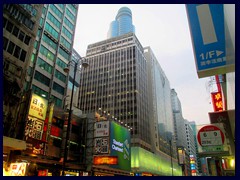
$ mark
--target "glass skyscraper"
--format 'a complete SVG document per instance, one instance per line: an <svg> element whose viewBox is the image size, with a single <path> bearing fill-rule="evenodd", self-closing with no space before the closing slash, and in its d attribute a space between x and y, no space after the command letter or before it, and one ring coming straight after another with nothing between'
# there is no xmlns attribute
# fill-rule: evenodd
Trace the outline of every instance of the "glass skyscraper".
<svg viewBox="0 0 240 180"><path fill-rule="evenodd" d="M132 23L132 14L131 10L127 7L123 7L119 9L117 14L115 20L111 22L110 27L108 33L108 38L110 38L120 36L128 33L131 32L135 33L135 27Z"/></svg>

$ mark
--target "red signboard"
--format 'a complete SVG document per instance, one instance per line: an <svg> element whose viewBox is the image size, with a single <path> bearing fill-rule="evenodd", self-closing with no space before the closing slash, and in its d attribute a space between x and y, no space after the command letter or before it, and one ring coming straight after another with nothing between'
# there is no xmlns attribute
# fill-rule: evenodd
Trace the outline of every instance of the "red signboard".
<svg viewBox="0 0 240 180"><path fill-rule="evenodd" d="M220 90L219 92L217 92L211 93L212 100L214 111L214 112L223 111L223 105L222 94Z"/></svg>

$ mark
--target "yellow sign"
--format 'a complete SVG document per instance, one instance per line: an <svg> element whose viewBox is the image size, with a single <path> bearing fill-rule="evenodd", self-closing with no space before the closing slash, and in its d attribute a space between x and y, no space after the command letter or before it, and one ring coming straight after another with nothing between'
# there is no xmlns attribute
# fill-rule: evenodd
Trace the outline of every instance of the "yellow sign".
<svg viewBox="0 0 240 180"><path fill-rule="evenodd" d="M45 120L47 110L48 102L47 100L35 94L32 94L32 95L29 111L29 115L30 115L37 118L44 120Z"/></svg>

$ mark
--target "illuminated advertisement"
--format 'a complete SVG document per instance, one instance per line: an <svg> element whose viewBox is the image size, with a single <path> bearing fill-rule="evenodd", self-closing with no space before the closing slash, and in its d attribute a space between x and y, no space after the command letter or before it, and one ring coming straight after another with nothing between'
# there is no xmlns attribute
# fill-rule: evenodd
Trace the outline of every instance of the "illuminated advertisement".
<svg viewBox="0 0 240 180"><path fill-rule="evenodd" d="M124 127L114 122L110 122L110 156L117 156L118 158L118 165L111 165L111 167L120 169L128 171L132 170L131 169L131 158L130 139L130 133L127 128Z"/></svg>
<svg viewBox="0 0 240 180"><path fill-rule="evenodd" d="M26 171L27 163L11 163L10 166L10 176L25 176Z"/></svg>
<svg viewBox="0 0 240 180"><path fill-rule="evenodd" d="M45 99L35 94L32 94L32 95L29 111L29 115L40 119L43 120L45 120L48 104L48 101Z"/></svg>
<svg viewBox="0 0 240 180"><path fill-rule="evenodd" d="M96 165L105 165L103 164L110 165L114 165L118 164L118 157L116 156L94 156L93 159L93 164Z"/></svg>

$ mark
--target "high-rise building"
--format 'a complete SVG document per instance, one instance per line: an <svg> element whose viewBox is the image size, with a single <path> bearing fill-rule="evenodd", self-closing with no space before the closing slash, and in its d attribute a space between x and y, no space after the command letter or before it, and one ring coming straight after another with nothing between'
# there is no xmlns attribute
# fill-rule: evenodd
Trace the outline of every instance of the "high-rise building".
<svg viewBox="0 0 240 180"><path fill-rule="evenodd" d="M160 158L162 162L168 162L171 158L174 165L174 171L175 175L181 175L181 170L179 166L178 166L176 150L176 143L174 127L175 127L174 122L174 117L172 111L171 92L170 83L168 79L160 65L152 50L150 47L144 47L144 54L146 58L147 62L148 82L149 119L151 128L151 132L152 150L157 155L156 159ZM165 156L168 155L168 158Z"/></svg>
<svg viewBox="0 0 240 180"><path fill-rule="evenodd" d="M171 95L172 107L174 123L174 128L176 141L176 145L178 146L185 147L186 149L187 145L185 134L185 131L184 120L182 112L181 103L179 99L176 91L174 90L176 89L171 89Z"/></svg>
<svg viewBox="0 0 240 180"><path fill-rule="evenodd" d="M19 143L21 140L14 141L14 139L22 139L18 135L18 130L23 131L17 128L19 121L17 117L18 113L18 108L22 98L23 97L24 85L26 81L26 74L27 74L34 42L36 37L39 25L39 21L42 11L42 4L4 4L3 7L3 118L4 152L9 153L9 150L21 149L27 146L24 142ZM4 146L6 141L8 143L8 147Z"/></svg>
<svg viewBox="0 0 240 180"><path fill-rule="evenodd" d="M137 38L132 32L124 35L113 38L93 44L89 45L87 51L87 60L90 65L88 68L81 71L80 86L79 108L85 113L95 112L100 108L108 113L119 121L122 121L124 125L134 128L131 132L132 136L131 140L133 145L149 150L151 149L151 145L149 129L148 114L147 85L146 62L144 55L143 48Z"/></svg>
<svg viewBox="0 0 240 180"><path fill-rule="evenodd" d="M162 175L171 175L169 170L162 167L171 167L170 162L173 161L172 168L174 171L175 175L181 175L181 169L177 164L176 155L173 147L175 147L173 137L173 121L171 105L171 91L169 83L163 72L154 71L154 76L150 88L148 81L148 70L146 56L144 49L134 33L129 33L124 35L105 40L88 46L86 58L90 66L81 72L80 83L79 102L78 107L85 113L99 112L100 110L105 113L107 117L131 129L131 159L132 171L135 173L147 172L151 174ZM152 91L157 99L153 102L157 105L153 111L152 109L153 105L150 105L149 94L150 90L158 76L162 76L158 83L159 86ZM154 120L152 112L157 110L154 114L156 118ZM159 164L159 168L153 164ZM163 81L165 85L162 90ZM157 92L161 89L161 93Z"/></svg>
<svg viewBox="0 0 240 180"><path fill-rule="evenodd" d="M132 32L135 33L135 27L132 22L132 14L131 10L127 7L123 7L119 9L114 21L111 22L108 32L108 38L110 38L120 36L124 34Z"/></svg>

